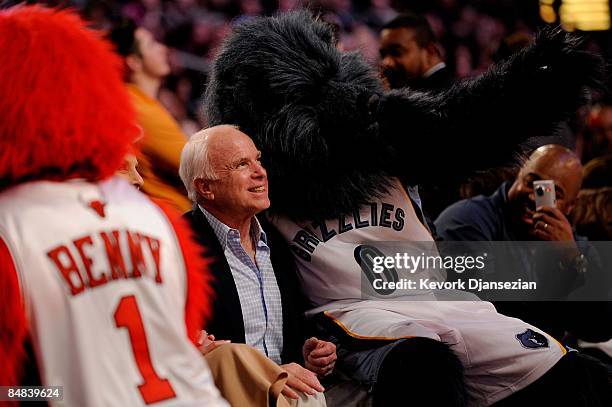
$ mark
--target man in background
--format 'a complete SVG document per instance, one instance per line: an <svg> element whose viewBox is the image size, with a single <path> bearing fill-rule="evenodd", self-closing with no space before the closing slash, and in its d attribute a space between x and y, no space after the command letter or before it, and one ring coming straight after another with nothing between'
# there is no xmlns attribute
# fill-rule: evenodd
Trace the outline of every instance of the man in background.
<svg viewBox="0 0 612 407"><path fill-rule="evenodd" d="M496 242L513 241L517 244L504 245L504 254L497 250L497 255L510 254L496 264L496 268L514 271L513 278L519 277L526 281L537 281L541 295L550 295L549 299L563 299L590 279L600 278L599 256L583 237L576 235L568 218L575 204L582 180L582 165L574 152L560 145L546 145L537 149L523 165L515 180L505 182L490 196L483 195L457 202L442 212L435 222L438 233L442 240ZM579 307L569 302L558 303L522 301L499 301L495 303L499 312L522 319L536 325L561 340L567 331L574 331L605 341L612 333L607 324L586 324L581 314L594 308ZM536 207L534 185L536 180L553 180L555 185L556 205ZM524 241L559 242L548 246L529 243ZM511 277L504 274L491 277ZM561 251L554 248L563 247ZM550 255L542 256L543 252Z"/></svg>
<svg viewBox="0 0 612 407"><path fill-rule="evenodd" d="M407 87L420 90L442 89L449 86L452 82L452 76L445 64L440 47L430 25L424 16L412 14L402 14L383 26L380 36L380 51L382 76L392 90Z"/></svg>
<svg viewBox="0 0 612 407"><path fill-rule="evenodd" d="M452 76L444 61L441 49L430 25L424 16L408 13L398 16L383 26L380 36L381 75L383 79L383 83L391 89L400 89L406 87L418 90L431 90L444 89L452 84ZM435 228L432 221L444 207L458 199L456 188L452 188L442 185L414 185L406 187L414 206L419 208L417 215L436 237ZM424 199L425 205L421 204Z"/></svg>
<svg viewBox="0 0 612 407"><path fill-rule="evenodd" d="M577 142L577 152L578 150L584 163L596 158L612 154L612 96L606 94L599 103L591 108L588 116L587 127L584 133L579 138Z"/></svg>
<svg viewBox="0 0 612 407"><path fill-rule="evenodd" d="M116 51L124 58L125 76L128 91L137 114L137 120L144 132L138 156L139 170L144 180L143 192L152 197L166 201L182 212L189 210L191 205L186 196L186 192L178 175L180 155L187 138L176 121L158 100L158 93L163 80L170 72L166 47L157 41L148 30L135 26L131 21L124 21L111 31L110 38L116 45Z"/></svg>

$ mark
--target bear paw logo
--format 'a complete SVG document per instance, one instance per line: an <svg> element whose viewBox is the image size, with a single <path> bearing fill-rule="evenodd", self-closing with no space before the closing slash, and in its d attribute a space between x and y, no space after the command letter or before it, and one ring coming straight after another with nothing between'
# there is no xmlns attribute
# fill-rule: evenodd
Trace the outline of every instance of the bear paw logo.
<svg viewBox="0 0 612 407"><path fill-rule="evenodd" d="M516 335L517 340L521 343L522 346L529 349L546 348L549 346L548 339L544 335L534 331L532 329L528 329L524 332Z"/></svg>
<svg viewBox="0 0 612 407"><path fill-rule="evenodd" d="M98 200L94 200L89 202L88 206L96 212L100 217L104 218L105 216L105 204L102 202Z"/></svg>

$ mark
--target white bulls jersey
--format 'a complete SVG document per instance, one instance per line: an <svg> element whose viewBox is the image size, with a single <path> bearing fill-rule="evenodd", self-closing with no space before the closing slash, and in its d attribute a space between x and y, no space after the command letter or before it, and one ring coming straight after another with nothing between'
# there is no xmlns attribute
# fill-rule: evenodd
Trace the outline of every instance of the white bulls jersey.
<svg viewBox="0 0 612 407"><path fill-rule="evenodd" d="M216 388L203 357L188 339L185 326L186 272L179 243L173 229L161 210L124 180L114 179L97 184L80 181L61 182L33 182L16 186L0 194L0 237L8 248L17 273L41 380L44 385L63 386L63 401L55 404L70 406L227 406Z"/></svg>
<svg viewBox="0 0 612 407"><path fill-rule="evenodd" d="M528 385L538 379L563 356L566 350L551 337L523 321L498 314L492 304L487 302L465 301L413 301L410 297L388 300L364 299L362 290L363 272L355 257L356 248L374 242L432 242L431 236L418 219L408 197L399 180L395 180L395 187L386 195L361 208L358 213L321 223L306 222L296 223L286 218L271 218L272 222L286 239L294 254L305 293L314 306L310 314L323 312L356 337L367 338L384 338L427 337L448 343L460 358L465 368L466 384L474 405L489 405Z"/></svg>

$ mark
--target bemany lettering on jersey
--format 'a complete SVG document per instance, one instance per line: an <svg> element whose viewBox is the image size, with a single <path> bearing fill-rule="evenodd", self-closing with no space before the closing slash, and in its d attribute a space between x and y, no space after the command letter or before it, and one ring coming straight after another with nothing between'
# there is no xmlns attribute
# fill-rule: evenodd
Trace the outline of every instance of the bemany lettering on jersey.
<svg viewBox="0 0 612 407"><path fill-rule="evenodd" d="M151 278L158 284L162 283L160 268L160 240L140 233L127 230L110 230L84 236L62 245L56 247L47 252L48 258L52 260L63 280L67 285L72 295L77 295L88 289L104 285L114 280L127 279L137 279L143 277ZM106 253L103 258L95 257L96 253Z"/></svg>

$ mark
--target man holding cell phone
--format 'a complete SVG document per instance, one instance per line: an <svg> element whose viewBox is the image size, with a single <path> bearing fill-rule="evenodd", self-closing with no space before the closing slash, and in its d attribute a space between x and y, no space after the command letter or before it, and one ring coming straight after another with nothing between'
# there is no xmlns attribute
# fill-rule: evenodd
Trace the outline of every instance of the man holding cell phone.
<svg viewBox="0 0 612 407"><path fill-rule="evenodd" d="M582 182L582 165L573 151L558 145L546 145L536 149L522 166L514 181L504 182L490 197L482 195L455 203L442 212L435 222L439 236L445 241L487 241L491 242L512 241L517 243L507 245L507 251L513 252L505 257L513 264L501 264L507 269L515 270L515 277L537 282L542 287L552 287L546 294L538 293L538 300L564 298L589 278L600 272L597 254L585 239L575 234L568 217L572 210ZM570 327L568 322L579 322L579 316L573 321L569 313L579 309L571 304L564 308L557 303L523 301L505 302L494 301L499 312L520 318L534 324L560 339ZM540 262L533 261L535 247L546 250L554 255L539 257ZM547 247L530 241L562 242ZM491 243L492 247L501 247L496 243ZM563 250L554 251L561 245ZM609 333L601 333L605 338Z"/></svg>
<svg viewBox="0 0 612 407"><path fill-rule="evenodd" d="M546 145L537 149L523 165L516 179L508 191L507 200L510 212L516 223L516 234L517 240L526 240L527 236L535 237L539 240L556 241L574 241L575 237L568 216L573 208L582 180L582 165L575 153L564 147L557 145Z"/></svg>
<svg viewBox="0 0 612 407"><path fill-rule="evenodd" d="M493 195L487 197L479 196L458 202L448 207L438 218L435 223L440 230L440 235L444 240L483 241L509 241L540 240L574 242L575 238L568 216L573 208L582 180L582 165L573 151L559 145L546 145L535 150L521 168L514 182L507 182L501 185Z"/></svg>

